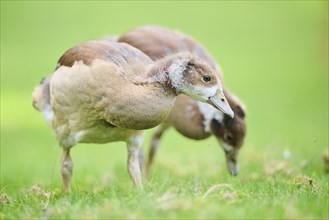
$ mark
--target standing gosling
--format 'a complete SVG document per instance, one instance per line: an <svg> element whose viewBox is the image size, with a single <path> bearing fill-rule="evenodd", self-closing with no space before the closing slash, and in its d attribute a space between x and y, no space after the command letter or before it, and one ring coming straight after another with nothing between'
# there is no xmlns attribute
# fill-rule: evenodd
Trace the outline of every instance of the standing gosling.
<svg viewBox="0 0 329 220"><path fill-rule="evenodd" d="M243 143L246 132L246 125L244 120L245 116L245 108L243 103L226 89L224 87L224 93L235 114L234 118L229 117L218 111L214 108L201 102L196 101L183 95L178 96L169 117L168 124L159 126L152 139L146 170L146 174L148 175L155 155L159 145L159 141L164 131L171 126L183 135L189 138L199 140L207 138L213 134L217 138L225 153L227 167L230 173L235 176L239 173L238 160L238 155ZM214 69L221 79L222 78L220 68L208 52L202 45L192 38L182 33L156 26L144 26L129 31L123 35L117 40L120 42L125 42L139 49L155 60L167 56L176 52L190 52L195 56L203 60Z"/></svg>
<svg viewBox="0 0 329 220"><path fill-rule="evenodd" d="M104 143L118 141L123 141L127 143L128 153L128 171L135 185L142 188L142 181L138 155L142 142L144 133L143 129L148 129L156 126L166 120L169 114L176 96L181 93L209 103L233 117L233 113L224 96L219 79L213 69L189 53L179 53L154 62L146 55L136 48L124 43L97 41L93 41L80 44L70 49L59 59L58 67L52 76L45 79L35 90L33 94L33 105L42 112L45 119L54 129L57 139L63 150L61 161L61 171L65 190L69 190L73 164L70 155L70 149L78 143Z"/></svg>

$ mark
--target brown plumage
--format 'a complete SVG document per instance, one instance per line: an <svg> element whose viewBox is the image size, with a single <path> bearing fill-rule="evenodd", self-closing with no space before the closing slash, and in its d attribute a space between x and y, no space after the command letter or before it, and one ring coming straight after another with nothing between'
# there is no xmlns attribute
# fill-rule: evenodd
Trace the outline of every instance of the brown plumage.
<svg viewBox="0 0 329 220"><path fill-rule="evenodd" d="M45 79L35 90L33 94L33 102L35 107L42 112L47 122L53 127L58 141L63 148L61 170L65 190L69 189L73 163L70 156L70 149L78 143L104 143L116 141L123 141L127 143L128 153L128 170L134 183L142 188L142 181L138 155L144 134L143 129L153 128L167 119L175 98L179 94L185 94L213 104L231 114L229 106L224 97L219 79L215 72L209 66L193 56L189 53L180 53L169 56L155 62L139 50L125 43L98 41L92 41L81 44L70 49L59 59L57 68L53 75Z"/></svg>
<svg viewBox="0 0 329 220"><path fill-rule="evenodd" d="M237 175L239 171L238 164L238 157L239 151L242 146L246 131L246 125L244 120L245 116L245 108L243 103L226 89L224 89L225 95L235 114L234 118L229 117L209 106L183 95L178 96L168 119L169 124L159 126L152 139L147 166L147 173L148 173L157 149L159 145L159 140L166 129L172 126L183 135L189 138L198 140L207 138L213 134L220 143L225 153L228 171L233 175ZM222 78L222 74L218 65L204 47L194 39L182 33L157 26L144 26L129 31L121 36L117 41L127 43L141 50L154 60L179 52L190 52L195 56L203 60L212 67L220 78Z"/></svg>

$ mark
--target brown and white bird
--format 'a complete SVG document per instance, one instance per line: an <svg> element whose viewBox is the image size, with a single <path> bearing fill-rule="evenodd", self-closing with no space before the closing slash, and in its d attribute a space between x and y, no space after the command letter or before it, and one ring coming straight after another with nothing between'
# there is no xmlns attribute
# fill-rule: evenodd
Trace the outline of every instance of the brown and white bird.
<svg viewBox="0 0 329 220"><path fill-rule="evenodd" d="M216 137L225 152L227 167L230 173L235 176L239 173L238 160L238 155L243 143L246 132L245 115L245 106L240 100L226 89L224 89L225 95L235 114L234 118L229 117L211 106L205 104L192 99L184 95L179 95L176 100L173 108L168 119L167 124L160 125L153 136L150 148L146 169L146 173L148 174L155 155L159 145L159 140L166 129L172 126L183 135L189 138L199 140L207 138L212 135ZM127 43L141 50L154 60L179 52L189 52L200 59L204 61L215 70L216 74L222 79L222 74L220 68L210 54L202 45L192 38L182 33L161 27L157 26L144 26L129 31L121 36L117 41Z"/></svg>
<svg viewBox="0 0 329 220"><path fill-rule="evenodd" d="M142 142L145 129L154 127L166 120L169 114L176 96L180 94L185 94L210 104L233 117L233 113L224 96L219 77L211 67L189 53L180 53L165 57L155 62L139 50L125 43L98 41L91 41L76 46L65 52L58 62L58 67L52 75L44 80L35 90L33 94L33 105L42 112L44 117L54 130L58 141L63 149L61 164L61 171L63 179L64 189L69 190L73 164L70 155L70 149L78 143L104 143L118 141L123 141L127 143L128 153L128 171L135 185L142 187L142 181L138 155Z"/></svg>

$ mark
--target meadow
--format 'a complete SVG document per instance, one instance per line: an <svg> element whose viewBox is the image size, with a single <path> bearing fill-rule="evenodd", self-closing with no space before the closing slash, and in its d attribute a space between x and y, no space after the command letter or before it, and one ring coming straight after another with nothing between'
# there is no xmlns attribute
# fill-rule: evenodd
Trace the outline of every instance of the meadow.
<svg viewBox="0 0 329 220"><path fill-rule="evenodd" d="M148 218L233 219L329 219L328 107L328 1L166 1L155 2L149 1L5 1L1 1L1 152L0 219L103 219L114 218L143 219ZM224 154L214 137L201 141L195 141L182 137L172 128L163 137L150 180L145 181L144 192L134 188L126 168L127 152L124 143L111 143L102 145L88 144L78 144L72 151L74 170L71 193L63 193L59 165L60 149L52 131L45 123L40 113L32 107L31 95L34 88L43 77L51 74L59 57L69 48L81 42L113 35L119 35L132 28L148 24L159 25L179 30L194 37L206 47L221 66L224 72L225 85L247 105L247 135L240 156L240 174L236 177L230 176L226 170ZM153 129L148 132L142 149L147 152Z"/></svg>

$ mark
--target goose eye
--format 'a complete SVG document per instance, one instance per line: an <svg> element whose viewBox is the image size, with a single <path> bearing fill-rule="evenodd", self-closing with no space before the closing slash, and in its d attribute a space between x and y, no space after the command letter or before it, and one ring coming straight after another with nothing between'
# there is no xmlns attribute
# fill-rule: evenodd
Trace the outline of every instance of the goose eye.
<svg viewBox="0 0 329 220"><path fill-rule="evenodd" d="M208 82L212 81L211 80L211 77L208 75L204 75L203 77L203 81Z"/></svg>
<svg viewBox="0 0 329 220"><path fill-rule="evenodd" d="M229 134L224 134L224 139L228 141L232 141L233 140L233 136Z"/></svg>

